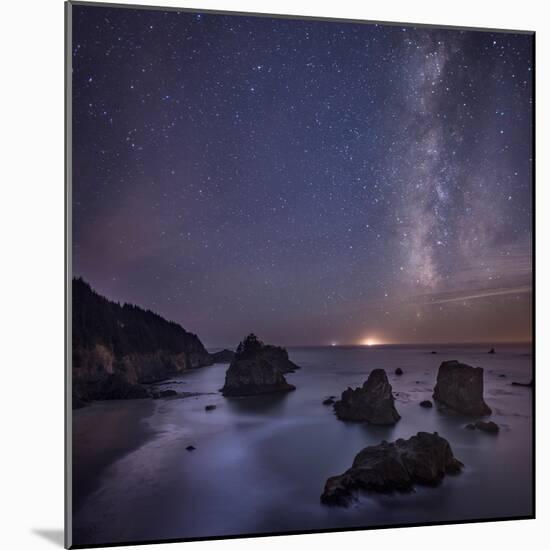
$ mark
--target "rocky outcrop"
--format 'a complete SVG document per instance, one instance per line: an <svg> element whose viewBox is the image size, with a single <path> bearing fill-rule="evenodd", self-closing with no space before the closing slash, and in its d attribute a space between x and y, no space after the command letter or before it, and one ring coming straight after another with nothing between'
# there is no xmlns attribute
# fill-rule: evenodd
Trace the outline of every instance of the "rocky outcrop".
<svg viewBox="0 0 550 550"><path fill-rule="evenodd" d="M292 366L285 349L263 344L255 335L251 334L240 343L234 358L226 372L225 383L222 389L223 396L242 396L291 391L296 388L287 382L284 376L284 372L288 372L289 362Z"/></svg>
<svg viewBox="0 0 550 550"><path fill-rule="evenodd" d="M483 393L484 384L483 379L484 372L482 368L477 368L454 361L445 361L440 365L438 373L436 385L434 389L433 398L445 407L464 415L473 416L482 416L491 414L491 410L484 400Z"/></svg>
<svg viewBox="0 0 550 550"><path fill-rule="evenodd" d="M301 367L291 362L288 356L288 353L286 349L278 346L268 345L264 345L264 346L260 353L260 357L272 365L283 374L286 374L294 372Z"/></svg>
<svg viewBox="0 0 550 550"><path fill-rule="evenodd" d="M424 408L432 408L433 406L432 402L429 400L424 400L420 402L420 406Z"/></svg>
<svg viewBox="0 0 550 550"><path fill-rule="evenodd" d="M120 399L141 399L149 397L149 393L145 388L138 384L129 383L125 377L118 373L104 375L94 380L88 380L86 384L78 387L79 392L72 392L76 396L83 402L87 402L93 399L111 400Z"/></svg>
<svg viewBox="0 0 550 550"><path fill-rule="evenodd" d="M533 380L529 381L531 382L525 383L514 381L510 384L514 386L527 387L531 388L534 387L534 382Z"/></svg>
<svg viewBox="0 0 550 550"><path fill-rule="evenodd" d="M392 392L392 388L383 369L375 369L370 374L367 380L362 387L354 389L349 388L342 393L341 399L334 404L334 409L338 418L341 420L365 422L378 425L387 425L396 423L400 418L394 404L394 398Z"/></svg>
<svg viewBox="0 0 550 550"><path fill-rule="evenodd" d="M399 368L395 369L395 374L399 376L403 375L403 371L402 368L398 367Z"/></svg>
<svg viewBox="0 0 550 550"><path fill-rule="evenodd" d="M197 336L186 331L176 323L167 321L153 312L128 304L121 305L98 295L83 279L73 279L72 292L72 374L73 392L76 403L105 399L124 399L148 396L141 385L156 382L190 369L212 364L212 359Z"/></svg>
<svg viewBox="0 0 550 550"><path fill-rule="evenodd" d="M415 484L430 485L437 485L445 475L459 473L463 466L461 462L455 458L447 440L434 433L420 432L407 440L399 439L394 443L383 442L379 445L367 447L357 454L350 469L341 475L335 476L328 479L321 497L322 503L341 505L347 504L355 491L385 492L410 490Z"/></svg>
<svg viewBox="0 0 550 550"><path fill-rule="evenodd" d="M500 431L500 427L495 422L491 421L486 422L482 421L477 421L477 422L465 425L466 429L484 431L484 432L496 435Z"/></svg>
<svg viewBox="0 0 550 550"><path fill-rule="evenodd" d="M214 364L223 363L231 363L236 353L228 349L224 349L224 350L210 354L212 360Z"/></svg>

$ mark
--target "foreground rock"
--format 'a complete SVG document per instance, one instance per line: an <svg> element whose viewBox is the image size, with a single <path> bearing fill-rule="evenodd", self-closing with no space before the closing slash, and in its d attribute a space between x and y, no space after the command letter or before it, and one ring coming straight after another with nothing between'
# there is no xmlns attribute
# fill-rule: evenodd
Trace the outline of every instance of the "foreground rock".
<svg viewBox="0 0 550 550"><path fill-rule="evenodd" d="M474 367L454 361L445 361L440 365L438 373L436 385L434 389L433 398L441 404L461 414L472 416L482 416L491 414L491 410L484 400L483 395L483 369Z"/></svg>
<svg viewBox="0 0 550 550"><path fill-rule="evenodd" d="M321 496L321 502L328 504L346 505L355 491L389 492L410 490L415 484L430 485L437 485L445 475L459 473L463 466L461 462L455 458L447 440L434 433L421 432L407 440L399 439L393 443L383 442L379 445L367 447L357 454L350 469L341 475L328 478Z"/></svg>
<svg viewBox="0 0 550 550"><path fill-rule="evenodd" d="M392 387L389 383L384 369L375 369L370 374L368 380L364 383L362 387L354 389L349 388L342 393L341 399L334 404L334 409L338 418L342 420L365 422L378 425L387 425L396 423L400 418L394 404L394 398L392 392Z"/></svg>
<svg viewBox="0 0 550 550"><path fill-rule="evenodd" d="M243 396L295 390L293 385L287 383L282 371L289 372L287 362L297 368L289 359L285 349L273 346L265 345L254 335L252 334L240 343L234 358L226 373L225 382L222 392L224 396Z"/></svg>
<svg viewBox="0 0 550 550"><path fill-rule="evenodd" d="M210 354L212 360L214 364L221 363L231 363L236 353L227 349L214 353Z"/></svg>
<svg viewBox="0 0 550 550"><path fill-rule="evenodd" d="M471 424L466 425L466 428L472 430L478 430L483 431L487 433L496 434L500 431L500 428L495 422L491 421L486 422L482 421L478 421Z"/></svg>

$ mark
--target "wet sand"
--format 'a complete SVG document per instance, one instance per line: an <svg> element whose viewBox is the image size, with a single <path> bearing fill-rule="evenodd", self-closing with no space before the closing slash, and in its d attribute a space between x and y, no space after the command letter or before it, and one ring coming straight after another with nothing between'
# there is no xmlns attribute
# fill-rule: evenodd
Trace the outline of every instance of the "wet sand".
<svg viewBox="0 0 550 550"><path fill-rule="evenodd" d="M153 401L149 399L125 400L122 407L120 401L97 402L81 409L73 411L73 464L78 466L73 468L73 508L76 513L87 497L97 488L104 470L113 463L140 447L155 434L144 421L155 411Z"/></svg>

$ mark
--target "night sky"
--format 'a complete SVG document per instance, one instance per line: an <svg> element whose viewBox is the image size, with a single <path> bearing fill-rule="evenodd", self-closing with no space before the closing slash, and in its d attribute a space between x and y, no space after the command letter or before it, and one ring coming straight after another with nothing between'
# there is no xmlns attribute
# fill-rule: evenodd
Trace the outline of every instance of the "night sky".
<svg viewBox="0 0 550 550"><path fill-rule="evenodd" d="M207 346L234 346L251 330L268 342L284 345L310 344L407 343L528 341L531 337L532 202L532 35L351 23L74 6L73 19L73 271L108 298L149 308L195 332Z"/></svg>

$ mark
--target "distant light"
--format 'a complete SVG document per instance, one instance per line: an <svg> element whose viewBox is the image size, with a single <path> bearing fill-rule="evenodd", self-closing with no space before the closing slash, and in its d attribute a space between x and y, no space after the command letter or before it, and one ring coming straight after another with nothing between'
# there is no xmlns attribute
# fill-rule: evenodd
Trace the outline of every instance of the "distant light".
<svg viewBox="0 0 550 550"><path fill-rule="evenodd" d="M362 341L361 344L362 345L370 347L374 346L379 344L379 342L372 338L369 338Z"/></svg>
<svg viewBox="0 0 550 550"><path fill-rule="evenodd" d="M331 346L333 347L337 346L337 343L335 342L331 342Z"/></svg>

